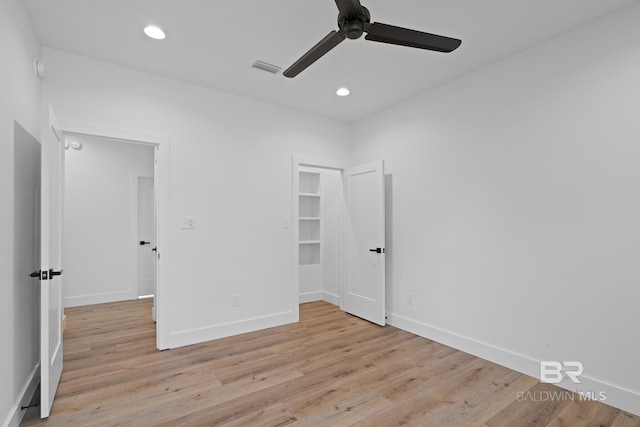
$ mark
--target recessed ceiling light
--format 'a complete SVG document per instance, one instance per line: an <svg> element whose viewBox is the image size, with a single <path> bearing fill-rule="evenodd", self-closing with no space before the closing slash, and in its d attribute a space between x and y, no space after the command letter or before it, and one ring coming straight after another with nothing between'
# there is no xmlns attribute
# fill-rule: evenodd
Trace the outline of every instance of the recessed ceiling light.
<svg viewBox="0 0 640 427"><path fill-rule="evenodd" d="M349 89L345 87L340 87L336 92L337 95L343 97L347 96L350 94L350 90Z"/></svg>
<svg viewBox="0 0 640 427"><path fill-rule="evenodd" d="M151 25L144 28L144 33L149 37L157 40L161 40L165 38L166 37L164 31L160 28L156 26Z"/></svg>

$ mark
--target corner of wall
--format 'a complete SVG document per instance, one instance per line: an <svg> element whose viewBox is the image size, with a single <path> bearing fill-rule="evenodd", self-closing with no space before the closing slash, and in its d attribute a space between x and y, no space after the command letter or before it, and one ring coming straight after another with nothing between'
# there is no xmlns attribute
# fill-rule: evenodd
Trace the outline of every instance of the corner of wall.
<svg viewBox="0 0 640 427"><path fill-rule="evenodd" d="M387 313L387 320L388 324L419 336L459 350L535 378L540 378L540 361L527 356L494 346L490 344L467 337L391 313ZM614 407L640 416L640 396L637 392L620 387L595 378L581 376L582 383L577 387L571 387L562 383L557 385L571 392L583 392L590 396L601 396L600 401Z"/></svg>
<svg viewBox="0 0 640 427"><path fill-rule="evenodd" d="M40 365L38 364L31 373L27 381L23 386L19 395L2 427L19 427L20 424L25 414L25 410L21 409L29 405L35 393L40 382Z"/></svg>

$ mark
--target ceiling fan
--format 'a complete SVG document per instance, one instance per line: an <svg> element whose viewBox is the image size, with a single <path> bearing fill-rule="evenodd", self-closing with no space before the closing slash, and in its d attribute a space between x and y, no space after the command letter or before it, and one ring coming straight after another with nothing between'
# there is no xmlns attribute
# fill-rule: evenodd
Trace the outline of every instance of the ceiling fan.
<svg viewBox="0 0 640 427"><path fill-rule="evenodd" d="M461 46L461 40L376 22L371 23L369 10L360 4L360 0L334 0L339 10L338 19L338 31L333 30L324 38L282 73L285 77L293 78L347 38L352 39L359 39L363 33L367 33L364 39L380 42L449 53Z"/></svg>

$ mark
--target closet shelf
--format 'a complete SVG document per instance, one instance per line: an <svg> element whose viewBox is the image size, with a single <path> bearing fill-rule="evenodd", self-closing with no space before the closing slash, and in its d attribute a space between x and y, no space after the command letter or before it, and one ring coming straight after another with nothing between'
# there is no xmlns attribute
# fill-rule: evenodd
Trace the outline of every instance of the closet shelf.
<svg viewBox="0 0 640 427"><path fill-rule="evenodd" d="M321 174L315 172L299 171L299 182L298 195L299 207L298 211L299 239L299 265L310 266L319 266L321 262L321 229L322 221L320 220L321 214Z"/></svg>

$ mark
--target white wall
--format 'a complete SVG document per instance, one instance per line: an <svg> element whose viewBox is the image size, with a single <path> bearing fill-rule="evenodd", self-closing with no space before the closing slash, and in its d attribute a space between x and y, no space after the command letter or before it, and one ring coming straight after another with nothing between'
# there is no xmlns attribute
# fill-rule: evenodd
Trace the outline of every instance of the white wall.
<svg viewBox="0 0 640 427"><path fill-rule="evenodd" d="M64 302L67 307L116 301L137 298L137 180L138 176L154 177L154 149L150 146L83 137L72 137L84 145L81 151L70 149L66 151L65 180L64 266Z"/></svg>
<svg viewBox="0 0 640 427"><path fill-rule="evenodd" d="M640 289L640 199L637 195L640 178L640 83L640 41L637 24L640 20L640 4L631 7L358 122L353 127L355 163L384 158L387 174L391 175L393 200L389 233L391 272L387 298L393 324L537 376L539 360L579 360L585 365L583 390L607 390L610 403L640 414L640 341L638 337ZM408 305L408 293L415 293L416 305Z"/></svg>
<svg viewBox="0 0 640 427"><path fill-rule="evenodd" d="M60 119L103 124L112 127L168 134L171 140L170 157L171 248L168 277L161 289L163 301L171 302L160 315L167 326L167 346L172 347L283 323L295 320L291 267L292 257L291 229L284 229L284 217L291 217L291 156L297 154L332 159L343 159L349 155L348 124L128 69L49 49L43 49L49 73L43 87L43 97L51 101ZM180 230L180 216L195 216L196 230ZM240 294L240 307L232 307L233 294Z"/></svg>
<svg viewBox="0 0 640 427"><path fill-rule="evenodd" d="M3 344L0 348L0 425L15 424L19 421L21 397L30 381L37 363L37 341L33 340L37 332L26 325L34 325L38 307L31 302L38 296L24 291L24 272L14 271L13 252L13 204L4 202L13 199L14 172L13 165L14 120L39 139L38 124L40 93L40 83L33 71L33 61L40 56L40 46L24 3L18 0L0 1L0 51L2 55L2 65L0 69L0 154L0 196L3 201L0 205L0 268L2 272L2 296L0 300L0 334ZM16 310L15 306L27 309ZM17 286L22 290L17 292Z"/></svg>

